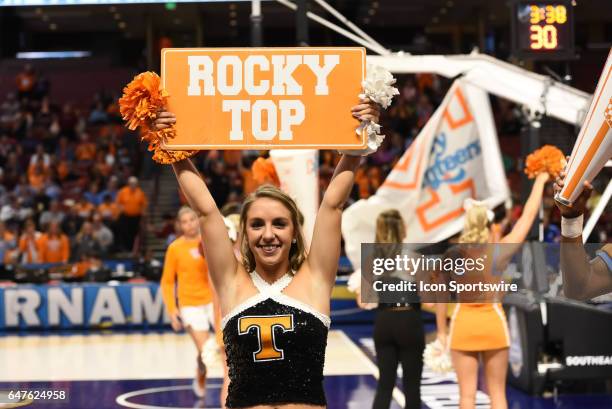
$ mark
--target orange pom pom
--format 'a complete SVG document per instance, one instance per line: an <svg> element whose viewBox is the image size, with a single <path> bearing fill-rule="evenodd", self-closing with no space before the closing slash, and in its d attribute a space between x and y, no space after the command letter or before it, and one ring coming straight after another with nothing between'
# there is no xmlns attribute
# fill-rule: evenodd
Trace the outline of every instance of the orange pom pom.
<svg viewBox="0 0 612 409"><path fill-rule="evenodd" d="M268 183L280 187L280 181L276 172L276 170L272 161L270 158L264 159L263 157L259 157L252 165L252 169L253 179L260 185Z"/></svg>
<svg viewBox="0 0 612 409"><path fill-rule="evenodd" d="M138 75L123 89L123 96L119 100L120 112L130 131L140 127L146 130L141 140L148 142L148 151L154 151L153 160L162 164L170 164L192 156L198 151L168 151L163 149L161 145L163 141L176 136L176 131L174 127L154 131L149 128L150 123L157 117L157 113L165 106L169 95L165 90L160 88L161 81L159 76L153 72L145 72Z"/></svg>
<svg viewBox="0 0 612 409"><path fill-rule="evenodd" d="M127 123L127 127L132 130L139 126L145 126L156 117L158 111L165 105L168 95L165 90L160 89L160 78L155 72L145 72L136 76L123 90L123 95L119 100L120 112L123 118Z"/></svg>
<svg viewBox="0 0 612 409"><path fill-rule="evenodd" d="M546 172L553 178L557 177L564 167L566 163L565 157L562 151L556 147L551 145L546 145L530 154L526 159L525 173L527 174L530 179L535 178L539 173Z"/></svg>

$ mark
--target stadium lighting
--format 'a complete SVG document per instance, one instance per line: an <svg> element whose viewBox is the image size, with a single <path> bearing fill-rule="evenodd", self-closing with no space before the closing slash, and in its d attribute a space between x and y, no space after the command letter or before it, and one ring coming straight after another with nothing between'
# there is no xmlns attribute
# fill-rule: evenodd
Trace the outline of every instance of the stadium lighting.
<svg viewBox="0 0 612 409"><path fill-rule="evenodd" d="M65 6L88 5L102 5L125 4L136 4L159 3L169 3L165 0L0 0L0 7L4 6L8 7L31 6ZM199 3L228 2L231 0L177 0L169 4L184 3ZM232 0L230 1L237 2L251 1L249 0Z"/></svg>
<svg viewBox="0 0 612 409"><path fill-rule="evenodd" d="M17 59L55 59L78 58L90 57L92 53L89 51L32 51L28 52L18 52L16 56Z"/></svg>

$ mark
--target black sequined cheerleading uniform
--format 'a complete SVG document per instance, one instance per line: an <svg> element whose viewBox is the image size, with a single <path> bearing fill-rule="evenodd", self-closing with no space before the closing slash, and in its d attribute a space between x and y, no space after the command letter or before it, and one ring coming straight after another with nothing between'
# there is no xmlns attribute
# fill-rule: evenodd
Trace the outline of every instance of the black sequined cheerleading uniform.
<svg viewBox="0 0 612 409"><path fill-rule="evenodd" d="M325 352L330 319L309 306L282 293L283 289L290 283L292 276L288 274L270 285L256 273L251 273L252 278L260 293L250 298L237 307L223 319L222 324L230 382L226 404L227 408L240 408L261 405L304 404L324 406L326 402L323 387L323 372Z"/></svg>

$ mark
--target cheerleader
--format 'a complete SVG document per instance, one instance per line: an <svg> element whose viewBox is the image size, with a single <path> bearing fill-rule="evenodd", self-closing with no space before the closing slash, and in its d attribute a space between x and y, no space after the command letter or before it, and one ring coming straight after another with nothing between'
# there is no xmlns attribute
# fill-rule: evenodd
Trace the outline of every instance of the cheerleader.
<svg viewBox="0 0 612 409"><path fill-rule="evenodd" d="M364 309L376 308L376 315L374 323L374 341L379 372L379 379L373 404L373 409L389 409L397 375L398 363L402 364L403 385L406 409L421 409L420 384L423 366L423 352L425 345L424 327L421 315L420 303L415 302L416 294L404 296L405 300L393 300L398 302L389 303L380 301L375 304L362 302L360 290L360 285L355 286L358 304ZM384 258L401 253L401 245L406 235L404 222L398 210L392 209L380 213L376 222L376 244L386 244L375 249L385 253L380 255ZM414 277L404 271L382 276L384 282L414 281ZM396 246L386 246L393 243ZM360 273L355 276L359 279Z"/></svg>
<svg viewBox="0 0 612 409"><path fill-rule="evenodd" d="M190 335L197 349L197 372L192 386L194 394L200 398L204 396L207 370L203 357L204 346L208 338L214 318L212 290L209 283L207 263L200 250L201 238L197 215L191 208L184 206L179 210L177 218L182 235L172 242L167 249L161 281L161 288L163 299L171 320L171 325L174 331L179 331L184 328Z"/></svg>
<svg viewBox="0 0 612 409"><path fill-rule="evenodd" d="M472 298L474 294L459 294L456 306L451 318L450 330L447 336L446 313L446 304L438 303L437 310L438 341L450 347L452 360L458 379L460 395L460 409L474 409L477 386L479 359L483 361L487 387L491 401L491 409L507 409L506 393L505 389L508 360L509 336L506 318L500 302L494 302L495 295L487 294L491 300L482 299L482 294L476 294L477 298ZM522 214L511 231L499 241L505 246L497 246L495 256L487 259L496 259L495 265L489 265L481 275L452 276L457 281L499 282L500 278L489 273L494 269L499 271L521 247L538 213L545 185L549 178L549 173L540 173L536 178ZM491 238L490 224L494 214L481 202L472 201L473 206L467 206L463 231L459 238L459 243L468 244L488 244ZM477 256L478 246L475 251L463 247L461 256L473 258Z"/></svg>
<svg viewBox="0 0 612 409"><path fill-rule="evenodd" d="M249 408L266 409L279 408L304 409L323 408L327 405L323 387L323 365L330 319L330 300L339 260L341 237L340 225L343 206L353 187L355 173L361 161L361 157L343 154L317 213L311 246L307 255L298 219L299 211L293 199L276 187L265 185L259 188L246 199L242 207L240 223L241 239L241 263L236 259L222 216L206 184L190 160L186 158L172 164L182 190L198 217L203 236L210 238L203 243L213 285L219 298L230 383L226 404L227 408ZM356 119L378 122L379 107L368 100L362 100L360 104L351 109ZM162 112L155 121L156 130L166 129L177 121L172 113Z"/></svg>

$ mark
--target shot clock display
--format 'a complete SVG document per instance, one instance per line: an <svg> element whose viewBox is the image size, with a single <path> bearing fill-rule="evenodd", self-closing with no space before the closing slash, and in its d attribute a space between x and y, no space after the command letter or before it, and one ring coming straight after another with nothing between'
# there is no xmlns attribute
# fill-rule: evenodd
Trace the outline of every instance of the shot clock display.
<svg viewBox="0 0 612 409"><path fill-rule="evenodd" d="M512 6L512 39L514 54L520 57L538 59L564 59L574 57L574 46L573 7L569 0L543 0L537 1L515 0Z"/></svg>

